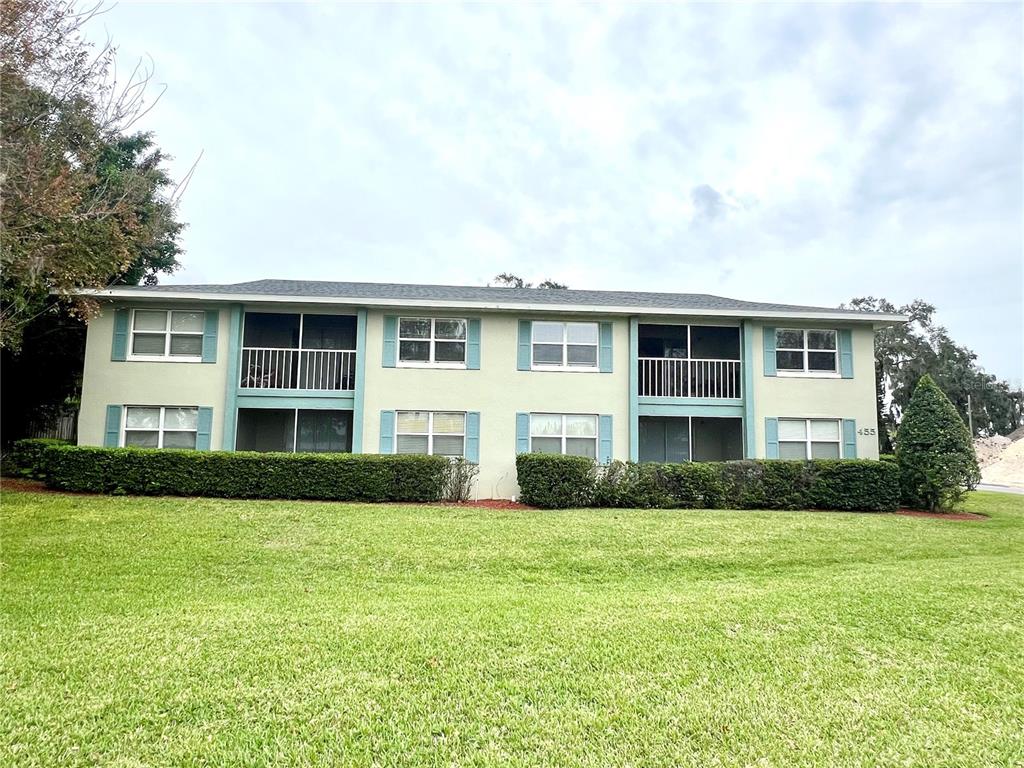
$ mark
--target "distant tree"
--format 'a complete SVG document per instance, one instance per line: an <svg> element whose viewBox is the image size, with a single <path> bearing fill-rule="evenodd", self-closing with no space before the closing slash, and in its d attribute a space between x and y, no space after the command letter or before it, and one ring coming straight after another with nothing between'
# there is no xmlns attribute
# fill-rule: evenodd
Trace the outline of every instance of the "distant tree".
<svg viewBox="0 0 1024 768"><path fill-rule="evenodd" d="M968 396L975 433L980 435L1007 434L1024 423L1024 395L978 367L976 354L953 341L945 328L932 322L936 307L920 299L899 307L885 299L865 297L852 300L848 306L860 310L907 314L911 321L879 329L875 334L876 389L878 394L878 426L880 452L892 452L892 438L920 378L927 373L951 401L966 423Z"/></svg>
<svg viewBox="0 0 1024 768"><path fill-rule="evenodd" d="M925 373L918 382L896 434L896 455L901 475L901 484L904 503L914 507L936 511L949 508L962 500L965 491L973 488L981 480L972 440L965 424L953 405L931 377Z"/></svg>
<svg viewBox="0 0 1024 768"><path fill-rule="evenodd" d="M523 288L529 288L534 287L532 283L526 282L519 276L509 273L502 273L494 277L494 283L496 287ZM566 289L569 287L551 280L544 280L535 286L540 289Z"/></svg>

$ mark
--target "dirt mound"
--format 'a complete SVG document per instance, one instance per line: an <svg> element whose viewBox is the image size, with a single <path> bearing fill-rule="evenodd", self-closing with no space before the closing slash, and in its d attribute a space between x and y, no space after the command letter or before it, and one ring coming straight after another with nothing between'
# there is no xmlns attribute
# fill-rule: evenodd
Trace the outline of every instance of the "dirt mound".
<svg viewBox="0 0 1024 768"><path fill-rule="evenodd" d="M974 444L979 466L984 467L994 463L998 460L1006 448L1011 444L1012 440L1008 437L996 435L991 437L975 438Z"/></svg>
<svg viewBox="0 0 1024 768"><path fill-rule="evenodd" d="M1011 442L1000 454L996 460L986 465L982 464L982 479L984 483L1024 487L1024 439ZM981 464L981 458L979 454L979 464Z"/></svg>

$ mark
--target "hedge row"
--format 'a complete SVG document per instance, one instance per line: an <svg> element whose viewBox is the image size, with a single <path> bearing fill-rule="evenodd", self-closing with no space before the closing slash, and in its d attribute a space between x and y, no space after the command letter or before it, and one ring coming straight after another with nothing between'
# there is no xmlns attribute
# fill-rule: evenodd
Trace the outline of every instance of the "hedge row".
<svg viewBox="0 0 1024 768"><path fill-rule="evenodd" d="M899 468L890 462L859 460L769 461L753 460L713 463L665 464L616 462L600 467L587 458L539 454L522 454L517 457L517 470L522 502L543 508L600 507L640 508L767 509L817 509L863 511L892 511L898 507L900 495Z"/></svg>
<svg viewBox="0 0 1024 768"><path fill-rule="evenodd" d="M3 457L3 473L7 475L42 480L44 476L42 468L44 451L51 446L69 445L69 441L53 438L29 438L15 441Z"/></svg>
<svg viewBox="0 0 1024 768"><path fill-rule="evenodd" d="M304 499L379 502L427 502L441 500L452 464L441 456L345 454L173 451L153 449L52 446L44 450L42 467L47 485L60 490L116 494L196 496L243 498Z"/></svg>

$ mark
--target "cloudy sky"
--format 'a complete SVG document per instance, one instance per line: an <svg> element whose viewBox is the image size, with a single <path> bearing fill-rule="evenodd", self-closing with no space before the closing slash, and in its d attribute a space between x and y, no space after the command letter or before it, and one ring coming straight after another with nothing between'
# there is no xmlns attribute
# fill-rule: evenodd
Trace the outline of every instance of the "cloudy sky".
<svg viewBox="0 0 1024 768"><path fill-rule="evenodd" d="M860 294L932 301L956 339L976 350L987 370L1020 383L1024 372L1024 232L1022 228L1022 8L1020 4L892 5L405 6L120 4L92 24L91 36L114 38L122 67L145 55L168 90L142 124L175 159L171 170L179 177L203 154L180 208L186 230L184 267L170 282L232 282L263 277L484 284L498 272L511 271L533 280L552 278L578 288L704 292L746 299L834 305Z"/></svg>

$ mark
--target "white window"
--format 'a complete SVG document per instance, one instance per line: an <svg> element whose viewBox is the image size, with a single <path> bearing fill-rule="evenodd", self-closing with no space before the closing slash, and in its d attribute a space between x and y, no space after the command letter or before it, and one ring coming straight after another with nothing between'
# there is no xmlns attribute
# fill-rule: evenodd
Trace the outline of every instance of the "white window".
<svg viewBox="0 0 1024 768"><path fill-rule="evenodd" d="M543 414L536 413L530 415L530 452L583 456L597 459L598 419L597 415Z"/></svg>
<svg viewBox="0 0 1024 768"><path fill-rule="evenodd" d="M464 456L466 413L459 412L398 411L396 415L396 434L395 449L397 454L421 454L457 457Z"/></svg>
<svg viewBox="0 0 1024 768"><path fill-rule="evenodd" d="M778 419L779 459L841 459L841 425L838 419Z"/></svg>
<svg viewBox="0 0 1024 768"><path fill-rule="evenodd" d="M776 364L777 372L787 373L800 373L812 375L834 374L838 371L837 358L837 331L831 330L776 329Z"/></svg>
<svg viewBox="0 0 1024 768"><path fill-rule="evenodd" d="M126 406L122 445L147 448L192 449L196 448L196 441L198 418L198 407L189 407Z"/></svg>
<svg viewBox="0 0 1024 768"><path fill-rule="evenodd" d="M599 324L590 322L540 322L532 322L532 365L534 369L587 370L598 370Z"/></svg>
<svg viewBox="0 0 1024 768"><path fill-rule="evenodd" d="M201 361L205 318L205 312L190 310L149 310L135 309L132 314L130 356L135 359L168 359Z"/></svg>
<svg viewBox="0 0 1024 768"><path fill-rule="evenodd" d="M466 359L467 320L454 318L411 318L403 317L398 320L399 348L399 364L412 366L427 365L442 367L464 367Z"/></svg>

